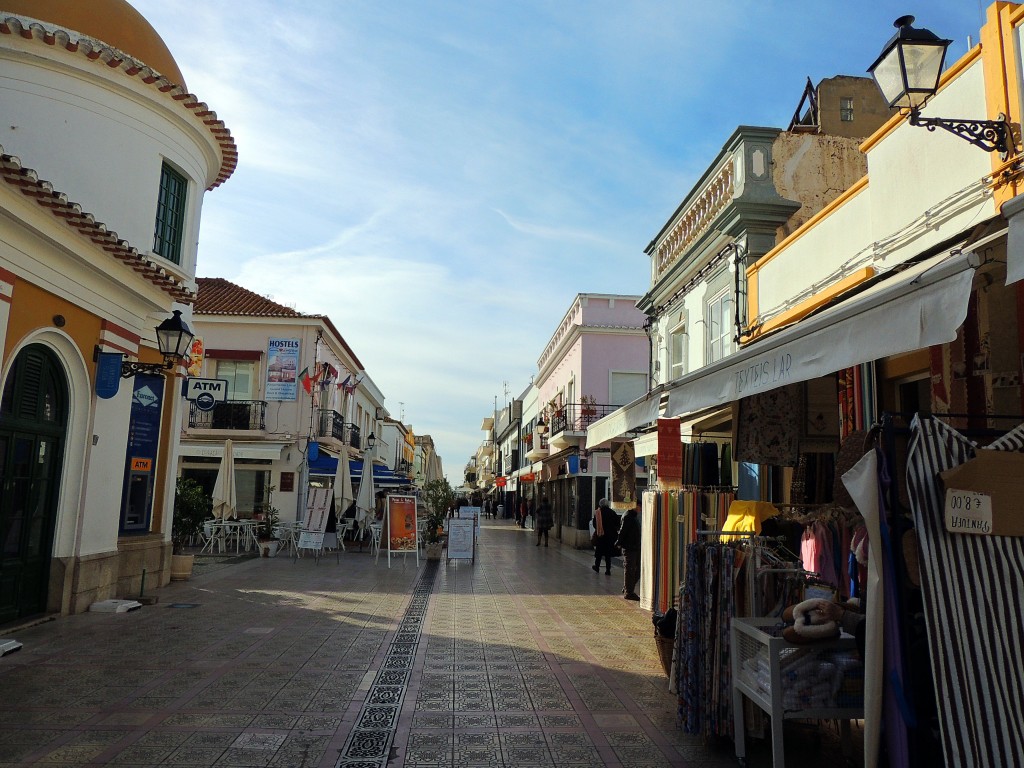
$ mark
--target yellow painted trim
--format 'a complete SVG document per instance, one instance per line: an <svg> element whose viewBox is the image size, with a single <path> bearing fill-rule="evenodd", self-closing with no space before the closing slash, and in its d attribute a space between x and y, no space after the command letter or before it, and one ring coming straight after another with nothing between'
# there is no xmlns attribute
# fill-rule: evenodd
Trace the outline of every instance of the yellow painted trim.
<svg viewBox="0 0 1024 768"><path fill-rule="evenodd" d="M845 191L815 214L758 260L747 268L746 272L748 281L761 268L811 229L833 213L862 191L868 187L868 176L864 176L856 181Z"/></svg>
<svg viewBox="0 0 1024 768"><path fill-rule="evenodd" d="M747 296L747 317L751 323L755 321L757 317L759 300L758 298L759 288L759 276L755 271L752 276L749 271L746 284Z"/></svg>
<svg viewBox="0 0 1024 768"><path fill-rule="evenodd" d="M951 81L957 77L981 56L983 46L980 44L975 46L944 72L940 78L939 87L939 92ZM859 148L861 152L866 153L899 126L906 118L904 114L897 113L885 123L873 134L862 142Z"/></svg>
<svg viewBox="0 0 1024 768"><path fill-rule="evenodd" d="M796 322L827 303L836 297L874 277L877 271L872 267L863 267L792 308L778 315L750 332L746 338L748 342L756 339L765 334Z"/></svg>
<svg viewBox="0 0 1024 768"><path fill-rule="evenodd" d="M1019 124L1020 118L1017 70L1018 65L1014 42L1012 17L1020 7L1003 2L998 2L988 7L986 24L981 30L985 83L986 111L992 119L1002 112L1011 124ZM1006 202L1019 194L1020 184L1015 176L999 176L999 171L1004 162L996 153L991 153L991 161L995 180L993 198L998 210Z"/></svg>
<svg viewBox="0 0 1024 768"><path fill-rule="evenodd" d="M1016 5L1011 11L1009 18L1010 24L1015 27L1020 25L1024 20L1024 5Z"/></svg>

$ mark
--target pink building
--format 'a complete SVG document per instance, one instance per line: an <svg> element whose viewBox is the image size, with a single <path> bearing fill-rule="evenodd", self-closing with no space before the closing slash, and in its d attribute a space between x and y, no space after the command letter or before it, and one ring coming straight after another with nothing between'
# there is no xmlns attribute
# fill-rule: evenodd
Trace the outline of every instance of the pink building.
<svg viewBox="0 0 1024 768"><path fill-rule="evenodd" d="M651 346L645 330L646 315L636 308L637 295L578 294L538 360L537 389L537 412L529 417L523 433L531 436L524 452L527 461L522 471L533 475L537 482L522 489L527 496L547 495L555 509L555 535L569 545L589 544L588 519L599 498L607 495L609 456L606 450L589 455L584 451L587 425L648 392ZM543 421L543 435L536 435L539 421Z"/></svg>

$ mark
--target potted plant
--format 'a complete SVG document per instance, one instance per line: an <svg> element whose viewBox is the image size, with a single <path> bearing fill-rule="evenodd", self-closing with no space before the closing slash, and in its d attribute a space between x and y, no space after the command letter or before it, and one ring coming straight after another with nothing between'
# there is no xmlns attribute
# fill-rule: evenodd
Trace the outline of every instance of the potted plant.
<svg viewBox="0 0 1024 768"><path fill-rule="evenodd" d="M191 478L178 477L176 481L172 526L171 580L186 580L191 576L194 560L194 554L183 552L188 543L202 531L205 519L210 515L211 503L201 485Z"/></svg>
<svg viewBox="0 0 1024 768"><path fill-rule="evenodd" d="M581 414L584 425L588 425L596 415L596 398L591 395L581 395Z"/></svg>
<svg viewBox="0 0 1024 768"><path fill-rule="evenodd" d="M438 478L425 484L421 493L421 498L426 508L424 536L426 547L426 558L439 560L442 554L444 539L443 527L445 518L449 509L453 506L455 499L455 492L446 478Z"/></svg>
<svg viewBox="0 0 1024 768"><path fill-rule="evenodd" d="M279 521L279 511L268 503L264 508L263 517L257 527L257 538L260 548L261 557L274 557L277 553L279 546L279 541L277 535L277 528Z"/></svg>

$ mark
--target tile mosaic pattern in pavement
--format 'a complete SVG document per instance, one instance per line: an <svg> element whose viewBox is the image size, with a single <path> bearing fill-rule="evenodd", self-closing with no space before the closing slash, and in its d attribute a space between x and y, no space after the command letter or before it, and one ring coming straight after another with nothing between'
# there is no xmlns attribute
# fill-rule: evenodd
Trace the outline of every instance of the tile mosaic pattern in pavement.
<svg viewBox="0 0 1024 768"><path fill-rule="evenodd" d="M375 563L368 554L352 551L323 560L276 558L213 562L190 580L159 590L160 603L126 614L82 614L4 631L25 647L0 659L0 768L19 766L285 766L290 767L473 766L734 766L731 744L707 746L677 728L674 702L660 667L649 614L620 597L621 568L609 576L591 571L591 554L557 546L535 547L532 533L502 520L485 522L476 562L441 563L434 576L414 559ZM771 765L765 751L748 746L749 765ZM807 753L823 759L820 745Z"/></svg>

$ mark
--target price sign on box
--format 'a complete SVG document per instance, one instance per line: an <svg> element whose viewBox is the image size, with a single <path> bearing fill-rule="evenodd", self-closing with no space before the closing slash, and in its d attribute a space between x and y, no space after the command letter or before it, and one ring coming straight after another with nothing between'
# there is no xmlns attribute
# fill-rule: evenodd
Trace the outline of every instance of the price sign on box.
<svg viewBox="0 0 1024 768"><path fill-rule="evenodd" d="M993 520L992 501L989 495L975 491L961 490L951 488L946 491L945 508L945 524L946 530L952 533L963 533L989 535L993 534Z"/></svg>

